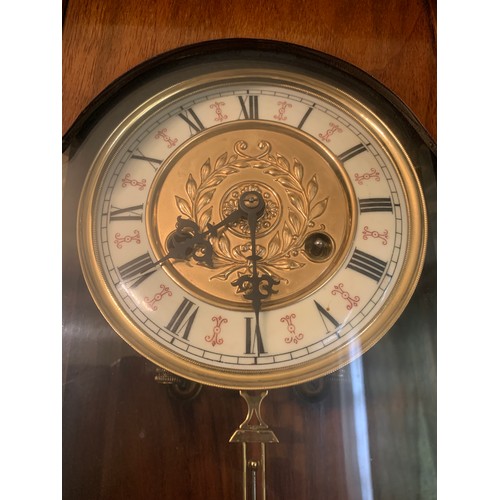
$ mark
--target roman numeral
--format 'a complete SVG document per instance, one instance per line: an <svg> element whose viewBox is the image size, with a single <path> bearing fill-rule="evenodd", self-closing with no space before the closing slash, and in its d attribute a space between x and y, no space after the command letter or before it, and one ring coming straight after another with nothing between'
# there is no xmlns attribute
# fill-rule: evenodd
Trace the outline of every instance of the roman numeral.
<svg viewBox="0 0 500 500"><path fill-rule="evenodd" d="M338 159L343 162L345 162L351 159L362 152L367 150L366 146L365 145L361 143L349 149L338 155Z"/></svg>
<svg viewBox="0 0 500 500"><path fill-rule="evenodd" d="M313 107L310 107L306 112L302 118L298 126L298 129L302 129L302 128L306 121L309 116L313 110Z"/></svg>
<svg viewBox="0 0 500 500"><path fill-rule="evenodd" d="M186 122L190 128L191 135L200 132L205 129L204 125L194 111L190 108L184 112L177 115Z"/></svg>
<svg viewBox="0 0 500 500"><path fill-rule="evenodd" d="M390 198L368 198L364 199L359 199L360 213L372 212L391 212L393 211L392 207L392 203Z"/></svg>
<svg viewBox="0 0 500 500"><path fill-rule="evenodd" d="M166 327L170 331L176 335L178 335L183 332L183 339L187 340L189 336L194 321L199 308L194 303L184 297L183 300Z"/></svg>
<svg viewBox="0 0 500 500"><path fill-rule="evenodd" d="M146 253L118 267L118 270L123 282L126 282L130 288L135 288L138 286L152 274L157 271L154 268L154 263L149 254Z"/></svg>
<svg viewBox="0 0 500 500"><path fill-rule="evenodd" d="M324 324L328 334L334 333L336 329L341 325L323 306L314 300L314 302ZM333 325L333 329L331 329L330 325Z"/></svg>
<svg viewBox="0 0 500 500"><path fill-rule="evenodd" d="M259 119L258 104L258 96L248 96L245 103L245 99L241 96L238 96L239 101L241 106L244 119ZM240 116L241 119L241 113ZM248 103L248 108L247 106Z"/></svg>
<svg viewBox="0 0 500 500"><path fill-rule="evenodd" d="M356 249L355 250L352 257L347 267L378 282L381 278L385 270L387 263L371 255Z"/></svg>
<svg viewBox="0 0 500 500"><path fill-rule="evenodd" d="M163 160L155 158L145 156L138 150L137 154L135 154L131 155L131 159L135 159L147 162L148 163L157 171L158 165L161 165L162 161Z"/></svg>
<svg viewBox="0 0 500 500"><path fill-rule="evenodd" d="M246 317L246 333L245 354L255 354L259 355L263 353L266 353L261 334L259 325L257 324L255 329L252 328L252 317Z"/></svg>
<svg viewBox="0 0 500 500"><path fill-rule="evenodd" d="M143 204L124 208L119 208L112 206L112 210L110 213L110 221L122 221L129 220L127 221L136 220L142 221L143 209Z"/></svg>

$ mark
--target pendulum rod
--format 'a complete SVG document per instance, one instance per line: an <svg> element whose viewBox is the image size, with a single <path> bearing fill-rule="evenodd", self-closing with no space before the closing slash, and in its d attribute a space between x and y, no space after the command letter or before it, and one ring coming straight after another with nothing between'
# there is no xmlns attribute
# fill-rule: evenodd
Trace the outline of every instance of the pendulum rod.
<svg viewBox="0 0 500 500"><path fill-rule="evenodd" d="M269 391L240 391L240 394L246 402L248 409L246 418L228 441L232 443L241 443L243 452L243 465L242 469L243 477L243 500L266 500L266 470L265 447L267 443L277 443L278 439L274 433L265 423L261 416L260 409L262 401L267 395Z"/></svg>

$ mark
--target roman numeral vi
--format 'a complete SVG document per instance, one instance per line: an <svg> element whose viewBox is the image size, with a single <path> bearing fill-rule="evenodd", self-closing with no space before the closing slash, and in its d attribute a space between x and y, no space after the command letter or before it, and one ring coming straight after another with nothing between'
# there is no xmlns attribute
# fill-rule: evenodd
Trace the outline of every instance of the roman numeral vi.
<svg viewBox="0 0 500 500"><path fill-rule="evenodd" d="M245 354L255 354L259 355L266 352L263 342L261 333L258 324L256 326L255 331L253 331L252 326L252 317L246 317L246 333Z"/></svg>

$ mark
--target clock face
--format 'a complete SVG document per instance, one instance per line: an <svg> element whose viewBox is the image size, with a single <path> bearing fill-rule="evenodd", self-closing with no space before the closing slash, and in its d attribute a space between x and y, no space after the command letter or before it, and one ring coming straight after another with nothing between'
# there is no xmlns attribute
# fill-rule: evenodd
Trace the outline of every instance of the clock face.
<svg viewBox="0 0 500 500"><path fill-rule="evenodd" d="M116 332L144 356L168 370L198 382L233 388L269 388L299 383L334 371L366 351L393 325L412 295L422 267L426 234L424 202L412 162L391 129L372 108L351 95L347 89L299 67L273 63L270 58L248 57L240 61L209 63L195 58L181 71L167 73L163 89L141 102L104 140L90 170L81 198L79 217L79 248L82 268L94 300Z"/></svg>

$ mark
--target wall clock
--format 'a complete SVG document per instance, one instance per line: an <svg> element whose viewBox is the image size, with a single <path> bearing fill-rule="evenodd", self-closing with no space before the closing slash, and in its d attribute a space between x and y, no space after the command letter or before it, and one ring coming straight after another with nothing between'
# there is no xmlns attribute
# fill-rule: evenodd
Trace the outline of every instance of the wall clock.
<svg viewBox="0 0 500 500"><path fill-rule="evenodd" d="M145 63L120 79L87 109L63 139L71 157L86 157L77 221L77 243L83 274L93 299L108 323L126 342L148 360L174 374L200 384L247 391L272 389L306 383L342 368L366 352L389 331L409 303L424 267L428 230L426 202L420 181L423 171L432 167L435 147L407 109L393 95L362 72L344 62L304 48L281 43L251 40L226 40L200 44L173 51Z"/></svg>

